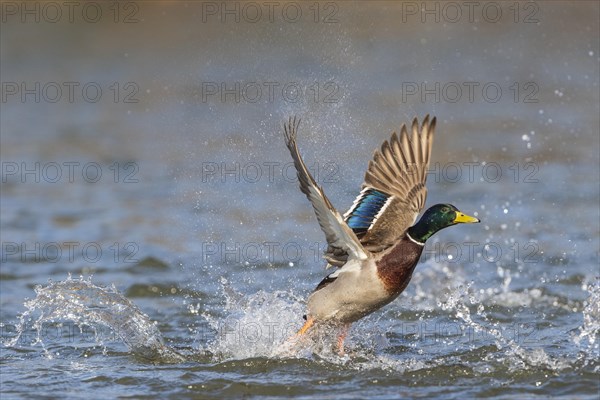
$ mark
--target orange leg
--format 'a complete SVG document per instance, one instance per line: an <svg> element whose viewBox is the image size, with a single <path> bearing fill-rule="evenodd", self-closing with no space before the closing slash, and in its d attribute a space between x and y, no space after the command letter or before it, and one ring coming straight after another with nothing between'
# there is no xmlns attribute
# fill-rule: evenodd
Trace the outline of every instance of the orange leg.
<svg viewBox="0 0 600 400"><path fill-rule="evenodd" d="M296 336L300 336L304 334L313 326L315 322L314 318L308 318L304 325L303 326L296 334Z"/></svg>
<svg viewBox="0 0 600 400"><path fill-rule="evenodd" d="M344 324L338 336L337 341L337 345L338 353L341 357L342 356L346 353L344 353L344 342L351 324L347 323L348 324Z"/></svg>
<svg viewBox="0 0 600 400"><path fill-rule="evenodd" d="M294 347L300 342L301 336L305 334L315 323L315 320L312 318L308 318L300 330L295 334L287 338L285 342L282 344L281 351L283 351L283 354L292 354L295 352Z"/></svg>

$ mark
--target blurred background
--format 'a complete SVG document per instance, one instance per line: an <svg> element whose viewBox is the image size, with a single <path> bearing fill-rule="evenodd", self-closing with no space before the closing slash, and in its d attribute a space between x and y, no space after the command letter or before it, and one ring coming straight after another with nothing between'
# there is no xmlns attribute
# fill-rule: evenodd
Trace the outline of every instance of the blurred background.
<svg viewBox="0 0 600 400"><path fill-rule="evenodd" d="M97 285L114 285L160 324L161 331L173 342L217 353L208 343L216 337L204 315L225 319L223 280L242 296L281 291L302 300L324 276L320 255L325 241L308 202L299 190L282 137L282 124L292 114L302 118L298 143L307 163L335 206L344 213L357 195L371 152L404 123L429 114L438 118L427 206L444 201L482 219L482 225L453 228L435 236L407 292L383 314L369 318L366 331L384 315L389 325L410 319L435 321L458 318L452 305L437 313L432 311L466 288L476 299L465 303L479 323L496 326L532 323L544 355L514 357L526 366L560 372L517 378L490 359L482 370L470 369L462 375L493 389L517 379L527 393L548 393L557 388L584 396L596 393L598 343L583 351L569 338L573 331L585 327L585 337L598 337L584 321L598 321L595 280L599 273L599 6L597 2L369 2L369 8L359 2L83 2L67 6L59 2L3 2L1 32L1 224L0 319L5 327L15 323L35 285L90 274ZM419 340L383 334L393 344L383 348L391 363L413 372L403 360L418 358ZM456 359L467 366L472 360L460 356L471 344L443 346L419 368L445 375L434 366ZM19 350L4 348L3 375L17 383L26 355ZM157 391L154 380L142 373L103 371L107 383L131 373L138 379L137 396ZM265 354L240 353L220 343L217 363L233 358L261 357ZM344 378L332 391L367 387L350 372L338 371ZM287 370L294 393L269 386L274 392L313 395ZM490 338L478 348L491 358L500 350L484 347L498 339ZM382 396L403 383L388 381L379 385ZM426 375L416 375L425 396L429 391ZM159 383L179 394L188 390L166 381ZM572 374L555 383L552 377L565 374L561 361ZM32 388L50 383L31 377ZM209 387L222 394L222 382ZM244 374L230 364L224 370ZM477 314L478 305L491 312ZM3 337L15 334L6 327Z"/></svg>

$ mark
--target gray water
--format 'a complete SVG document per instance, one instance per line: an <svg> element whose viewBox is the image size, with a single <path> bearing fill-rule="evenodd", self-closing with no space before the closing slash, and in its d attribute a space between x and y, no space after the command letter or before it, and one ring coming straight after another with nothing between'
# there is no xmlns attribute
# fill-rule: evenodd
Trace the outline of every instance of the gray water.
<svg viewBox="0 0 600 400"><path fill-rule="evenodd" d="M376 2L363 10L359 2L236 3L192 2L83 3L70 11L61 3L32 3L28 14L20 3L2 2L1 45L1 165L0 376L2 398L58 397L215 398L231 397L376 398L597 398L599 390L599 189L599 5L594 2L480 2L470 11L464 3ZM325 274L320 254L326 244L309 204L299 190L282 137L282 123L290 114L302 117L299 144L306 161L336 207L343 212L353 203L372 151L403 123L427 113L438 117L426 203L450 202L483 223L446 229L431 239L408 288L396 301L352 326L344 357L332 350L333 333L289 346L288 337L302 325L306 298Z"/></svg>

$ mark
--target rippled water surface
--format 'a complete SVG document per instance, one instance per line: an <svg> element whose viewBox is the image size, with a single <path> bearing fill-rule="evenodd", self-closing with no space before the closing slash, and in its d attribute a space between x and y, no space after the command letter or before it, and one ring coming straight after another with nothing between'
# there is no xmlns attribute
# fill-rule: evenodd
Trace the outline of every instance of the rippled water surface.
<svg viewBox="0 0 600 400"><path fill-rule="evenodd" d="M0 318L2 398L56 397L217 398L232 397L375 398L597 398L599 389L599 224L599 4L592 2L478 3L472 11L435 2L376 2L366 9L359 2L277 3L270 15L268 3L231 3L173 2L83 3L74 13L31 2L35 15L23 12L21 3L2 3L1 222ZM446 201L483 220L481 224L444 229L430 240L408 288L396 301L352 326L343 357L334 352L335 332L325 331L298 343L288 339L302 324L308 294L325 275L321 253L326 243L308 202L298 189L280 127L289 114L302 116L299 145L318 182L341 212L352 204L373 150L404 122L429 113L438 117L427 205Z"/></svg>

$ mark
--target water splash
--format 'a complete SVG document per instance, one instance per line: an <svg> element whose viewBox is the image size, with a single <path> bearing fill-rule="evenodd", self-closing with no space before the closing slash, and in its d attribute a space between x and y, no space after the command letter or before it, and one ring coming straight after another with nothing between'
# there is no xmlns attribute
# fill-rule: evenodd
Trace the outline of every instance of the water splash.
<svg viewBox="0 0 600 400"><path fill-rule="evenodd" d="M45 350L44 325L69 321L80 327L91 327L95 334L95 342L103 346L105 341L116 340L123 342L135 356L156 362L181 362L194 358L196 354L183 355L165 344L162 336L155 323L134 304L114 287L101 287L92 283L91 279L73 279L69 276L66 280L35 287L36 298L25 302L26 311L20 316L14 337L5 341L3 345L13 347L19 344L25 331L31 327L37 332L33 345L40 344ZM333 350L329 339L336 337L323 330L290 347L290 340L301 325L305 306L303 301L289 292L277 291L272 293L261 291L251 295L243 295L235 291L226 280L222 279L222 288L225 301L224 309L225 317L216 317L206 313L202 314L216 333L214 339L200 344L198 354L209 354L217 363L228 360L262 357L270 358L309 357L316 353L323 359L331 358L336 363L341 359Z"/></svg>
<svg viewBox="0 0 600 400"><path fill-rule="evenodd" d="M375 317L363 319L352 327L347 343L347 355L340 356L335 350L336 329L322 329L306 338L296 342L290 340L303 323L302 316L305 311L305 300L289 291L259 292L247 295L235 291L223 277L221 281L224 303L215 314L206 312L202 314L216 334L199 345L199 350L218 362L236 359L263 358L305 358L361 370L373 368L400 371L408 371L441 365L445 359L436 357L421 359L413 355L422 353L405 354L401 349L402 356L398 358L386 337L392 327L377 330L385 313ZM129 300L119 293L114 286L105 288L94 285L89 279L69 279L35 288L36 298L25 303L26 310L20 317L16 336L3 343L8 346L16 346L26 327L33 327L37 332L36 342L44 346L41 333L45 324L71 320L78 326L89 326L98 332L107 327L112 334L111 340L116 338L126 344L134 355L158 362L181 362L193 359L194 354L184 356L164 343L163 337L154 323ZM558 371L573 366L573 362L551 356L541 349L526 349L512 339L504 336L498 323L486 314L485 303L495 304L492 297L515 295L507 286L495 294L472 289L473 283L454 279L448 293L437 307L464 322L474 335L480 333L493 343L498 351L488 355L495 360L504 360L511 370L543 368ZM590 295L584 304L582 325L572 339L583 350L574 362L594 363L598 352L600 282L585 286ZM95 340L99 345L108 337L99 334ZM453 344L455 339L451 338L441 343ZM441 294L429 294L428 301ZM497 352L502 353L504 357L498 357Z"/></svg>
<svg viewBox="0 0 600 400"><path fill-rule="evenodd" d="M5 342L5 346L16 346L24 332L30 325L36 330L37 334L34 344L44 345L42 332L44 324L66 321L71 321L80 327L89 326L94 330L97 343L102 344L104 339L115 337L127 345L134 355L153 361L170 362L178 362L183 361L184 357L165 344L162 336L155 324L128 299L118 292L114 286L107 288L100 287L93 284L90 279L73 279L69 276L66 280L58 282L51 282L47 287L35 286L36 298L25 302L26 311L20 316L15 337ZM102 328L107 328L112 335L102 335Z"/></svg>
<svg viewBox="0 0 600 400"><path fill-rule="evenodd" d="M573 335L573 340L583 351L586 366L593 361L597 361L600 357L600 342L598 338L600 335L600 277L596 277L596 284L584 284L583 287L590 295L584 303L584 308L582 312L583 316L583 325L578 329L579 333ZM597 365L596 370L600 369ZM586 355L591 355L591 358Z"/></svg>
<svg viewBox="0 0 600 400"><path fill-rule="evenodd" d="M504 351L506 356L505 360L509 363L510 370L521 370L531 367L542 367L557 371L570 367L570 363L564 359L550 357L543 349L526 349L518 344L515 340L504 336L496 323L491 323L485 311L485 307L480 299L470 290L473 283L471 282L467 284L459 286L448 299L448 301L439 305L444 310L450 310L454 312L455 316L464 322L475 334L482 333L491 338L499 351ZM477 310L476 315L489 324L485 325L473 319L469 304L473 305L477 305ZM508 294L508 287L504 287L502 294Z"/></svg>
<svg viewBox="0 0 600 400"><path fill-rule="evenodd" d="M350 338L361 338L353 342L361 345L346 347L347 353L339 355L337 345L337 337L341 326L316 325L305 335L301 337L295 335L305 321L301 318L306 310L306 305L303 297L298 297L291 292L283 291L267 292L262 290L254 294L244 295L234 290L226 279L222 278L221 283L225 301L224 311L226 315L218 318L208 313L202 314L216 333L214 340L207 342L203 350L212 354L215 361L220 362L225 360L263 357L268 358L301 358L319 360L335 364L345 364L354 358L359 358L363 367L365 359L375 363L380 368L384 365L390 365L387 360L374 360L373 354L374 342L369 340L374 331L372 323L355 324L350 332Z"/></svg>
<svg viewBox="0 0 600 400"><path fill-rule="evenodd" d="M221 283L225 301L224 311L227 315L223 318L217 318L208 313L202 314L216 333L215 339L207 343L205 350L209 351L217 360L230 359L240 359L258 357L273 357L278 355L278 349L300 327L304 310L304 306L301 301L290 293L279 291L271 293L262 290L252 295L245 296L237 292L231 287L226 279L222 278Z"/></svg>

